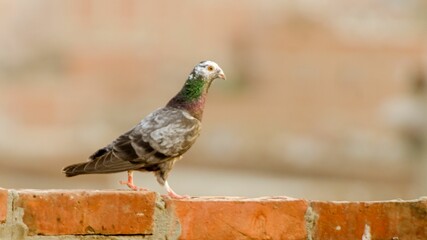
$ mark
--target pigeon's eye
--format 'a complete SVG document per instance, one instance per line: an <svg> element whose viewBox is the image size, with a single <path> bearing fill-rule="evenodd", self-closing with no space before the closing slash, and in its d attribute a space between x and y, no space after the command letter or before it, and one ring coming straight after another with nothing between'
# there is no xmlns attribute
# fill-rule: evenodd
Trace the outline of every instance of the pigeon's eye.
<svg viewBox="0 0 427 240"><path fill-rule="evenodd" d="M207 67L208 71L213 71L214 70L213 66L208 65L210 66Z"/></svg>

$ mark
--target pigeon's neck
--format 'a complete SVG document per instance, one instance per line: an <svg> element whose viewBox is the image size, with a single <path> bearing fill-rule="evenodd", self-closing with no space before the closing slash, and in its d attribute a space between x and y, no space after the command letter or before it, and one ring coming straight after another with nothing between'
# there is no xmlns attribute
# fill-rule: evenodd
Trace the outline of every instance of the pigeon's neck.
<svg viewBox="0 0 427 240"><path fill-rule="evenodd" d="M201 78L197 78L195 79L188 79L183 87L179 93L168 102L167 106L186 110L188 112L194 117L201 121L203 113L207 92L209 85L206 81Z"/></svg>

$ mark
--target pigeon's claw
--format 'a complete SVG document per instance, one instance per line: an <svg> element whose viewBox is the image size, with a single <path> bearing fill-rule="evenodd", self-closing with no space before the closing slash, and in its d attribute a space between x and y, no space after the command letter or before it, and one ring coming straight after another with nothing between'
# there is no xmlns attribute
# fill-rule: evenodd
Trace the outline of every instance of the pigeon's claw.
<svg viewBox="0 0 427 240"><path fill-rule="evenodd" d="M168 194L167 196L174 199L186 199L191 198L190 196L186 195L180 195L174 192L170 186L169 185L167 181L165 181L165 185L164 185L166 190Z"/></svg>
<svg viewBox="0 0 427 240"><path fill-rule="evenodd" d="M126 185L131 189L135 191L145 191L148 189L142 188L141 188L137 186L130 182L124 181L120 181L119 183L123 185Z"/></svg>
<svg viewBox="0 0 427 240"><path fill-rule="evenodd" d="M137 186L133 184L133 173L132 171L128 171L128 180L126 181L120 181L119 183L123 185L126 185L131 189L135 191L147 191L147 189L138 187Z"/></svg>
<svg viewBox="0 0 427 240"><path fill-rule="evenodd" d="M173 199L187 199L192 198L188 195L180 195L172 191L170 193L169 191L167 196Z"/></svg>

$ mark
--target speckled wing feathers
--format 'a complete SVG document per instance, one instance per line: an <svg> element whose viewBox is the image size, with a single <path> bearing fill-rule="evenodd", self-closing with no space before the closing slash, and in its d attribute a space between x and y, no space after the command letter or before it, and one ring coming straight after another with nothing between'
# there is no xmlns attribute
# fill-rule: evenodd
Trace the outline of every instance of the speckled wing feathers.
<svg viewBox="0 0 427 240"><path fill-rule="evenodd" d="M165 107L157 110L145 118L135 129L130 136L131 139L138 139L142 137L143 141L147 142L157 151L171 157L179 156L189 149L195 141L199 134L201 126L200 121L193 117L185 111L178 109L169 107Z"/></svg>
<svg viewBox="0 0 427 240"><path fill-rule="evenodd" d="M80 174L101 173L108 173L149 168L153 168L154 165L163 163L176 157L181 155L188 150L195 141L199 133L201 126L200 121L193 117L184 110L169 107L165 107L155 111L142 120L139 124L129 131L119 137L106 147L99 150L90 157L88 162L75 164L65 168L64 171L68 176L72 176Z"/></svg>

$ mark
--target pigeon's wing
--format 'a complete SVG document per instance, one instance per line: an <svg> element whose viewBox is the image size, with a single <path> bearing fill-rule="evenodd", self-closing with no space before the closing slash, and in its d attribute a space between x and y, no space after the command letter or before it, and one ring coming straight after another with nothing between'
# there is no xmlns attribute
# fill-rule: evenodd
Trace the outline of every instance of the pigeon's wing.
<svg viewBox="0 0 427 240"><path fill-rule="evenodd" d="M110 173L144 168L156 165L162 163L187 151L195 141L200 132L200 121L194 118L186 112L175 108L165 107L155 111L142 120L139 124L129 131L119 137L106 147L102 148L89 157L89 161L84 163L80 163L69 166L63 169L67 176L72 176L80 174L101 173Z"/></svg>
<svg viewBox="0 0 427 240"><path fill-rule="evenodd" d="M130 139L132 140L132 145L138 155L142 156L145 152L144 144L148 143L153 149L159 153L169 157L175 157L181 155L189 149L199 135L201 127L201 124L199 120L193 117L187 112L180 109L170 107L166 107L158 110L149 115L138 125L130 135Z"/></svg>

